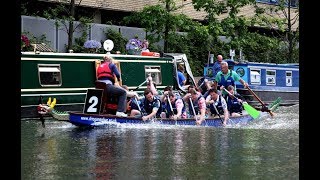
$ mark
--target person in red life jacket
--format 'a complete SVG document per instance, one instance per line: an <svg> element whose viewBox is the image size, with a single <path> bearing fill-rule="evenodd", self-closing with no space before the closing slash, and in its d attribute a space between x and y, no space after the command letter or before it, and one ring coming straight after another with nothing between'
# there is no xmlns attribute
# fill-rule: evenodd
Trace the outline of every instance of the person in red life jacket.
<svg viewBox="0 0 320 180"><path fill-rule="evenodd" d="M104 56L103 58L104 62L99 65L97 69L97 77L98 81L103 82L107 85L105 90L107 94L112 94L112 96L114 96L118 97L118 104L117 109L116 116L121 117L127 117L126 110L126 96L127 98L126 90L121 87L120 87L118 83L115 83L115 75L119 83L121 80L120 74L115 64L111 62L114 60L112 58L108 56Z"/></svg>

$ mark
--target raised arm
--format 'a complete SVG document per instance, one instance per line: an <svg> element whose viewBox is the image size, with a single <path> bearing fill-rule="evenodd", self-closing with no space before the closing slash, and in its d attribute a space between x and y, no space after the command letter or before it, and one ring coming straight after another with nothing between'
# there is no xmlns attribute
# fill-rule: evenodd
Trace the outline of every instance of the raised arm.
<svg viewBox="0 0 320 180"><path fill-rule="evenodd" d="M151 91L152 91L153 95L156 95L154 96L158 95L158 93L153 83L152 78L151 76L147 76L149 77L147 78L149 82Z"/></svg>

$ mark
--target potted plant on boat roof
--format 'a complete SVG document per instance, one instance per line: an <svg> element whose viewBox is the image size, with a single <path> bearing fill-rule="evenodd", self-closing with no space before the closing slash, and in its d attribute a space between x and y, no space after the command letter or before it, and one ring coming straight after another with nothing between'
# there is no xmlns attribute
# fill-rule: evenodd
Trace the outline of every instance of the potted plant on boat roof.
<svg viewBox="0 0 320 180"><path fill-rule="evenodd" d="M31 51L32 49L32 45L31 47L30 42L27 36L25 35L21 35L21 51Z"/></svg>
<svg viewBox="0 0 320 180"><path fill-rule="evenodd" d="M139 55L141 54L142 42L138 39L138 35L134 35L136 36L134 38L129 40L126 45L126 49L128 53L129 54L135 55Z"/></svg>
<svg viewBox="0 0 320 180"><path fill-rule="evenodd" d="M96 53L98 50L99 49L101 48L101 42L100 42L96 40L88 40L84 43L84 47L89 50L87 51L91 53Z"/></svg>

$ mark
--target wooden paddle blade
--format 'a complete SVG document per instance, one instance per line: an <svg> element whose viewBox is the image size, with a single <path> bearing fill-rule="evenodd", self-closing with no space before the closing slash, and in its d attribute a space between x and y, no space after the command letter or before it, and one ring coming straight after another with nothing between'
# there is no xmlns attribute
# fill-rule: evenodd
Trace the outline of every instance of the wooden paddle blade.
<svg viewBox="0 0 320 180"><path fill-rule="evenodd" d="M246 102L244 102L243 105L244 109L246 110L249 115L255 119L259 117L260 113L260 112L251 106Z"/></svg>

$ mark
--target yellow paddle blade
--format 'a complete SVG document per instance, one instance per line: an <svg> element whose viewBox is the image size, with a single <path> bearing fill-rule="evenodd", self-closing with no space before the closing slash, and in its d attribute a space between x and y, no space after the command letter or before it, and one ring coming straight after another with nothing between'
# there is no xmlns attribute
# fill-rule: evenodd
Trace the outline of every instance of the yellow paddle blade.
<svg viewBox="0 0 320 180"><path fill-rule="evenodd" d="M244 109L246 110L249 115L255 119L259 117L260 113L260 112L251 106L246 102L244 102L243 105Z"/></svg>
<svg viewBox="0 0 320 180"><path fill-rule="evenodd" d="M50 106L51 102L51 98L50 96L47 102L47 105Z"/></svg>
<svg viewBox="0 0 320 180"><path fill-rule="evenodd" d="M50 105L50 108L53 108L56 104L56 99L55 97Z"/></svg>

